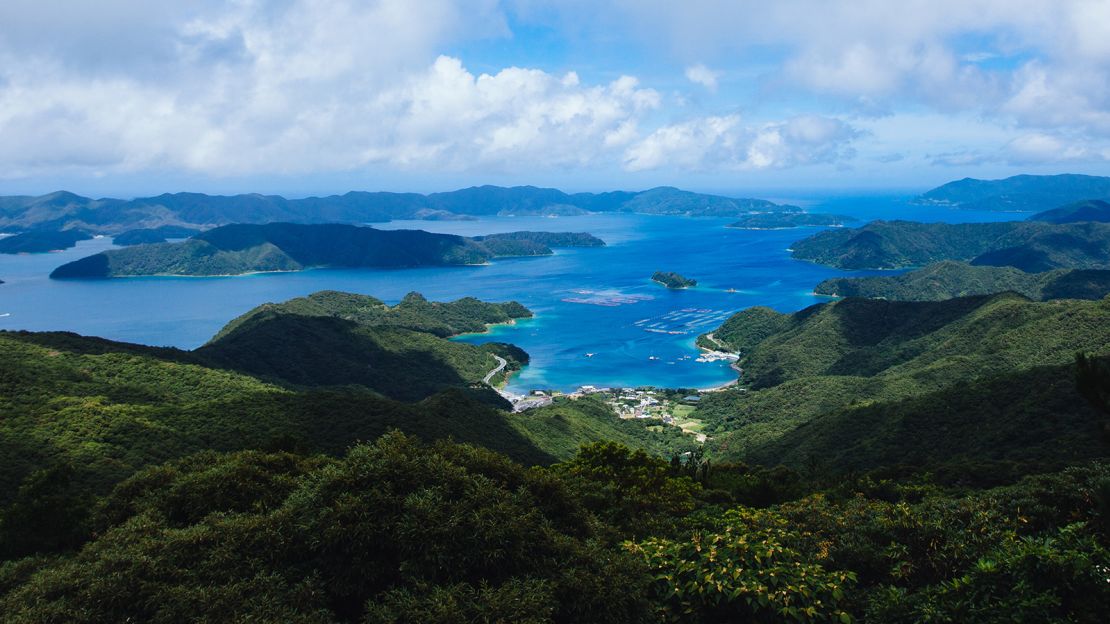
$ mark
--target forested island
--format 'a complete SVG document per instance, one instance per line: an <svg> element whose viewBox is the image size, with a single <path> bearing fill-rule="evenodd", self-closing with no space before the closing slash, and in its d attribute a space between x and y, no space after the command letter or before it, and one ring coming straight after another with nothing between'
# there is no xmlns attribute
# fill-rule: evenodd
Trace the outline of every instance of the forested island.
<svg viewBox="0 0 1110 624"><path fill-rule="evenodd" d="M1053 223L1098 222L1106 223L1110 221L1110 202L1095 199L1080 201L1035 214L1028 219L1032 221L1037 221Z"/></svg>
<svg viewBox="0 0 1110 624"><path fill-rule="evenodd" d="M1110 270L1059 269L1040 273L1027 273L1011 267L974 266L954 261L944 261L896 276L885 276L832 278L821 282L813 289L816 294L829 296L878 298L905 301L938 301L959 297L990 294L1013 291L1034 300L1067 299L1101 299L1110 293Z"/></svg>
<svg viewBox="0 0 1110 624"><path fill-rule="evenodd" d="M916 267L945 260L965 261L973 265L1010 266L1028 272L1042 272L1061 268L1110 269L1110 224L1084 222L1057 224L1031 221L957 224L898 221L873 221L859 228L827 230L792 244L792 257L844 269L892 269Z"/></svg>
<svg viewBox="0 0 1110 624"><path fill-rule="evenodd" d="M294 271L318 267L348 267L399 268L480 264L497 257L551 255L551 246L603 246L603 241L587 234L528 232L489 235L479 239L414 230L384 230L340 224L314 225L272 223L263 225L238 224L213 228L182 242L143 245L102 252L58 267L50 276L54 278L98 278L153 275L211 276L277 271Z"/></svg>
<svg viewBox="0 0 1110 624"><path fill-rule="evenodd" d="M697 285L697 280L688 278L674 272L667 272L657 271L652 276L652 281L665 286L670 289L684 289L693 287Z"/></svg>
<svg viewBox="0 0 1110 624"><path fill-rule="evenodd" d="M965 209L1028 212L1035 212L1053 209L1065 204L1092 199L1110 199L1110 177L1070 174L1053 175L1019 175L999 180L984 180L969 178L951 182L926 192L917 198L917 203Z"/></svg>
<svg viewBox="0 0 1110 624"><path fill-rule="evenodd" d="M31 231L0 238L0 253L12 254L25 253L42 253L67 249L75 246L77 242L91 239L92 236L85 232L73 229L60 231Z"/></svg>
<svg viewBox="0 0 1110 624"><path fill-rule="evenodd" d="M767 230L774 229L788 229L804 227L839 227L857 221L856 218L842 215L798 212L799 213L765 213L748 215L728 225L727 227L739 229Z"/></svg>
<svg viewBox="0 0 1110 624"><path fill-rule="evenodd" d="M340 195L291 199L275 195L250 194L223 196L194 193L178 193L124 200L110 198L94 199L63 191L41 196L0 196L0 228L53 230L80 229L107 234L169 226L203 229L236 223L294 222L315 224L328 223L359 224L403 219L458 220L481 216L572 215L594 213L631 213L700 216L734 217L757 212L800 212L800 208L759 199L726 197L692 192L670 187L659 187L639 192L617 191L567 194L556 189L527 186L511 187L483 186L432 194L353 191Z"/></svg>
<svg viewBox="0 0 1110 624"><path fill-rule="evenodd" d="M200 229L178 226L167 225L154 228L144 228L129 230L113 237L113 243L120 246L128 246L146 244L162 243L174 238L183 239L201 233Z"/></svg>

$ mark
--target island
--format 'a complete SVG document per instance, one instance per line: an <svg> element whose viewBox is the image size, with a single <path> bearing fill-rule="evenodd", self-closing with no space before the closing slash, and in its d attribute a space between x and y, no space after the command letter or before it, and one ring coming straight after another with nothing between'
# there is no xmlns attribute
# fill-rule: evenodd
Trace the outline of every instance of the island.
<svg viewBox="0 0 1110 624"><path fill-rule="evenodd" d="M1058 207L1063 204L1095 198L1110 198L1110 177L1072 174L1054 175L1019 175L999 180L985 180L969 178L950 182L926 192L913 201L918 204L961 209L1015 212L1038 212Z"/></svg>
<svg viewBox="0 0 1110 624"><path fill-rule="evenodd" d="M93 238L89 233L71 228L70 230L54 231L38 230L26 232L7 237L0 238L0 253L10 254L29 253L40 253L64 250L75 246L77 242Z"/></svg>
<svg viewBox="0 0 1110 624"><path fill-rule="evenodd" d="M959 297L994 294L1009 291L1016 292L1033 300L1072 299L1100 300L1110 293L1110 270L1059 269L1040 273L1027 273L1011 267L976 266L954 261L943 261L897 276L843 277L824 280L815 287L814 294L838 297L858 297L904 301L939 301Z"/></svg>
<svg viewBox="0 0 1110 624"><path fill-rule="evenodd" d="M144 228L129 230L118 235L113 238L113 244L120 246L128 246L144 244L150 244L167 242L168 239L185 239L200 233L201 229L179 226L168 225L155 228Z"/></svg>
<svg viewBox="0 0 1110 624"><path fill-rule="evenodd" d="M625 213L692 216L737 217L753 213L801 212L800 207L752 198L741 198L697 193L671 187L658 187L641 191L616 191L568 194L557 189L529 186L503 187L487 185L431 194L353 191L339 195L290 199L280 196L255 193L226 196L184 192L129 199L91 198L64 191L38 196L0 196L0 229L19 231L38 229L78 229L110 235L136 229L153 229L163 226L182 226L201 230L237 223L265 224L273 222L362 224L395 220L468 220L484 216L568 216L595 213Z"/></svg>
<svg viewBox="0 0 1110 624"><path fill-rule="evenodd" d="M339 224L310 225L286 223L261 224L234 224L211 229L182 242L148 244L106 251L57 267L50 277L89 279L131 276L226 276L327 267L360 268L402 268L482 264L498 257L551 255L551 246L603 246L604 242L591 235L579 233L510 233L491 235L479 239L415 230L387 230Z"/></svg>
<svg viewBox="0 0 1110 624"><path fill-rule="evenodd" d="M666 272L656 271L652 277L652 281L665 286L670 289L684 289L696 286L698 281L688 278L674 272Z"/></svg>
<svg viewBox="0 0 1110 624"><path fill-rule="evenodd" d="M1076 202L1053 209L1038 213L1032 216L1027 220L1054 223L1099 222L1105 223L1110 222L1110 202L1095 199Z"/></svg>
<svg viewBox="0 0 1110 624"><path fill-rule="evenodd" d="M890 269L913 268L945 260L958 260L974 265L1009 266L1028 272L1042 272L1061 268L1110 269L1110 223L1070 223L1058 224L1028 221L953 224L900 221L873 221L861 227L826 230L792 244L792 257L844 269Z"/></svg>
<svg viewBox="0 0 1110 624"><path fill-rule="evenodd" d="M840 227L859 220L853 217L843 215L799 212L795 213L781 212L783 213L758 213L745 216L725 227L738 229L763 230L788 229L806 227Z"/></svg>

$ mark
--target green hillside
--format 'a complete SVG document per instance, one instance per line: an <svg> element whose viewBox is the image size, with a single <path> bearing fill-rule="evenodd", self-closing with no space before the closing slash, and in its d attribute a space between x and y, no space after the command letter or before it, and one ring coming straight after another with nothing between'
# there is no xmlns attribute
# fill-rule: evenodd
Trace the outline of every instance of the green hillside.
<svg viewBox="0 0 1110 624"><path fill-rule="evenodd" d="M479 264L496 257L513 256L548 255L552 252L547 242L560 246L601 246L603 242L587 234L552 234L548 233L496 235L490 238L489 244L465 237L414 230L386 230L338 224L306 225L287 223L271 223L263 225L235 224L211 229L182 242L144 245L102 252L58 267L50 276L54 278L97 278L151 275L186 275L191 276L236 275L255 272L293 271L316 267L363 267L386 268Z"/></svg>
<svg viewBox="0 0 1110 624"><path fill-rule="evenodd" d="M1032 216L1027 220L1054 223L1094 222L1110 222L1110 202L1095 199L1079 201L1056 208L1038 213Z"/></svg>
<svg viewBox="0 0 1110 624"><path fill-rule="evenodd" d="M608 409L590 402L567 402L518 417L494 408L467 391L448 389L416 403L399 402L359 385L299 388L266 381L246 373L214 366L208 353L153 348L59 333L0 332L0 503L14 495L18 484L36 469L60 465L72 465L80 482L101 493L139 468L203 450L229 451L255 448L297 448L337 454L358 440L371 440L394 427L429 440L448 437L480 444L526 463L546 463L571 456L581 443L596 440L614 440L662 454L689 442L676 428L668 434L653 432L640 422L619 420ZM424 357L415 344L400 355Z"/></svg>
<svg viewBox="0 0 1110 624"><path fill-rule="evenodd" d="M1013 291L1035 300L1066 298L1099 300L1110 293L1110 270L1077 270L1061 269L1040 273L1028 273L1009 267L974 266L954 261L944 261L899 275L856 278L846 277L824 280L813 289L816 294L831 296L877 298L904 301L936 301L953 298Z"/></svg>
<svg viewBox="0 0 1110 624"><path fill-rule="evenodd" d="M1054 224L1035 222L1013 222L953 224L900 221L873 221L859 228L827 230L792 244L793 257L845 269L892 269L916 267L945 260L965 261L974 265L1009 266L1028 272L1041 272L1061 268L1110 269L1110 224L1090 223Z"/></svg>
<svg viewBox="0 0 1110 624"><path fill-rule="evenodd" d="M1095 423L1090 407L1067 384L1075 352L1110 353L1110 300L1035 302L1011 293L985 297L970 297L937 302L898 302L850 298L779 317L763 314L756 318L776 327L774 333L756 329L748 333L749 349L740 360L744 388L704 395L694 417L705 421L715 449L724 456L766 461L805 459L794 453L782 455L788 438L831 414L868 407L878 413L912 419L906 406L927 410L944 410L972 384L1008 394L976 395L945 416L1011 443L979 447L974 436L947 436L953 426L907 436L900 441L945 449L933 457L969 455L1043 456L1077 430L1066 425L1037 436L1018 436L1024 422L1049 412L1064 423ZM1046 387L1012 382L992 385L999 378L1026 375L1034 367L1051 367L1060 383ZM1091 434L1085 444L1069 443L1070 451L1086 457L1104 454L1103 442ZM875 466L890 458L857 448L850 465ZM848 465L834 461L833 466L843 469ZM893 443L885 452L898 453ZM994 410L978 409L995 404ZM890 432L871 432L880 437Z"/></svg>

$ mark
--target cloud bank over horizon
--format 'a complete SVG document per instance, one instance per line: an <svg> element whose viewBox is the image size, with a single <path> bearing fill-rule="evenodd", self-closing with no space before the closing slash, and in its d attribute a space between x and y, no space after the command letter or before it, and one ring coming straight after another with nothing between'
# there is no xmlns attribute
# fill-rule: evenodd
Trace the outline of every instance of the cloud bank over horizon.
<svg viewBox="0 0 1110 624"><path fill-rule="evenodd" d="M0 11L0 187L30 189L59 183L124 188L152 178L162 184L254 184L276 188L351 183L437 188L463 180L555 184L593 188L671 183L704 188L925 185L963 175L1000 176L1023 172L1110 172L1110 1L991 0L828 3L810 0L763 3L716 0L611 2L515 0L311 0L200 2L179 6L135 0L106 0L95 5L50 1L8 0Z"/></svg>

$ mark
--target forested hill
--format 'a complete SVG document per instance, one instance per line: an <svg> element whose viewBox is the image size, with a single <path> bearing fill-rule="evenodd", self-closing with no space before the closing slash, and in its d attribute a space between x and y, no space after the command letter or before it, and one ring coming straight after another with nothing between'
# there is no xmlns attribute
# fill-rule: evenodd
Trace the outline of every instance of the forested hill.
<svg viewBox="0 0 1110 624"><path fill-rule="evenodd" d="M232 321L195 354L211 364L272 380L302 386L360 385L397 399L418 400L450 387L474 392L477 397L505 407L507 403L479 384L486 374L497 367L494 352L510 361L509 368L498 379L527 363L527 354L513 346L497 343L479 346L444 339L460 333L486 330L487 326L532 316L520 303L487 303L470 298L448 303L433 303L412 292L393 308L372 297L340 292L325 291L279 304L265 304Z"/></svg>
<svg viewBox="0 0 1110 624"><path fill-rule="evenodd" d="M984 180L969 178L951 182L926 192L917 199L918 203L978 210L1023 211L1034 212L1052 209L1068 203L1091 199L1110 199L1110 177L1069 174L1055 175L1020 175L998 180Z"/></svg>
<svg viewBox="0 0 1110 624"><path fill-rule="evenodd" d="M713 337L741 352L742 388L704 396L696 414L708 423L714 447L724 456L762 462L785 461L799 467L808 460L807 450L788 450L790 441L805 437L829 470L864 469L899 463L899 456L918 467L964 461L1027 461L1055 465L1079 458L1104 456L1110 439L1101 434L1104 421L1076 391L1074 358L1077 351L1110 356L1110 300L1033 302L1013 293L921 303L848 298L785 315L763 308L742 312L716 331ZM831 445L854 437L847 450L833 452ZM840 422L844 432L832 432L822 423ZM825 434L813 439L818 426Z"/></svg>
<svg viewBox="0 0 1110 624"><path fill-rule="evenodd" d="M1028 219L1032 221L1037 221L1053 223L1099 222L1110 222L1110 202L1099 200L1084 200L1035 214Z"/></svg>
<svg viewBox="0 0 1110 624"><path fill-rule="evenodd" d="M531 315L517 303L492 304L469 298L447 303L430 302L414 292L392 308L371 297L337 292L322 292L280 304L266 305L234 321L210 343L195 351L155 348L63 333L0 332L0 467L0 509L16 495L18 484L37 469L72 464L79 482L100 493L143 466L201 451L293 447L314 452L339 453L357 440L371 440L393 427L429 439L449 437L476 443L527 463L546 463L571 456L583 441L614 440L660 454L689 443L679 430L651 431L644 423L620 420L602 404L590 401L561 404L510 417L499 408L508 405L480 380L498 365L493 353L508 359L510 372L527 362L527 354L512 345L493 343L477 346L442 337Z"/></svg>
<svg viewBox="0 0 1110 624"><path fill-rule="evenodd" d="M94 199L63 191L41 196L0 196L0 231L10 230L83 228L93 232L114 233L137 228L153 228L166 225L207 228L234 223L263 223L281 221L304 223L365 223L404 219L450 219L468 216L581 214L588 212L619 212L703 216L734 216L762 212L800 212L799 208L756 199L701 194L669 187L660 187L644 191L568 194L555 189L528 186L510 187L484 186L431 194L354 191L341 195L292 199L271 195L249 194L230 196L215 196L198 193L180 193L133 199Z"/></svg>
<svg viewBox="0 0 1110 624"><path fill-rule="evenodd" d="M493 235L483 241L454 235L429 233L421 230L384 230L340 224L309 225L285 223L272 223L264 225L234 224L208 230L182 242L142 245L103 252L60 266L50 276L56 278L96 278L150 275L236 275L255 272L300 270L315 267L359 267L392 268L477 264L502 256L550 255L552 251L548 243L560 246L601 246L604 242L588 234L525 233Z"/></svg>
<svg viewBox="0 0 1110 624"><path fill-rule="evenodd" d="M1013 291L1035 300L1063 299L1068 298L1097 300L1110 294L1110 270L1059 269L1040 273L1027 273L1011 267L974 266L954 261L943 261L904 274L891 276L843 277L824 280L813 289L816 294L830 296L876 298L905 301L936 301L953 298Z"/></svg>
<svg viewBox="0 0 1110 624"><path fill-rule="evenodd" d="M1039 272L1062 268L1110 269L1110 223L1079 223L1057 224L1029 221L1021 222L973 223L954 224L901 221L873 221L859 228L827 230L793 244L793 257L845 269L890 269L916 267L944 260L966 261L974 265L1010 266L1029 272Z"/></svg>

